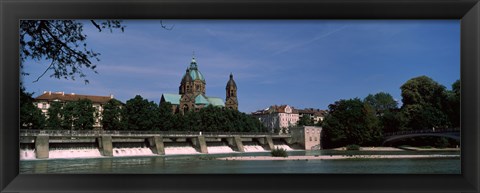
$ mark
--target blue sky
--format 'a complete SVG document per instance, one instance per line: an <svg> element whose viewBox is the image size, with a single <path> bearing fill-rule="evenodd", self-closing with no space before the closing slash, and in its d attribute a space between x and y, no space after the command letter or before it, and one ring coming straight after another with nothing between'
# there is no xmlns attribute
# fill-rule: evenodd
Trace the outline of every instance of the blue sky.
<svg viewBox="0 0 480 193"><path fill-rule="evenodd" d="M49 61L25 61L25 71L32 74L22 78L27 90L37 96L44 91L63 91L67 93L98 95L112 95L124 102L138 95L158 103L162 93L177 93L182 76L190 62L194 51L198 66L207 81L206 95L225 98L225 88L230 73L233 73L238 89L239 110L247 113L275 105L287 104L299 108L314 108L327 109L328 105L340 99L347 99L357 97L363 98L371 93L388 92L401 103L400 86L411 78L426 75L450 89L453 82L460 78L460 20L163 20L164 25L173 26L172 30L161 29L160 20L124 20L125 32L100 32L87 21L84 27L88 46L101 54L97 67L98 75L85 69L90 84L85 84L81 79L73 80L56 79L45 76L38 82L32 83L49 65Z"/></svg>

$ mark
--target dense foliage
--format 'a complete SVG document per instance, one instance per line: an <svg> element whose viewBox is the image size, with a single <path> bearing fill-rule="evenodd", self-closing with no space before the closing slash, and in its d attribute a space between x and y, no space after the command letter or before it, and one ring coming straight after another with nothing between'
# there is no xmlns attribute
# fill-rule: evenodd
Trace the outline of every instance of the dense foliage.
<svg viewBox="0 0 480 193"><path fill-rule="evenodd" d="M297 126L312 126L314 125L314 121L312 119L310 115L302 115L304 116L300 117L298 123L297 121Z"/></svg>
<svg viewBox="0 0 480 193"><path fill-rule="evenodd" d="M119 101L115 99L111 99L103 106L102 121L103 129L106 130L125 130L126 128L126 124L125 119L121 118L125 115L124 114L123 110L124 108L123 104Z"/></svg>
<svg viewBox="0 0 480 193"><path fill-rule="evenodd" d="M448 90L443 86L426 76L420 76L409 80L401 86L402 105L399 109L397 101L389 94L382 92L373 95L371 94L366 97L363 102L358 99L340 100L329 106L329 113L323 121L324 133L322 137L322 142L325 148L344 146L349 144L370 145L381 145L381 137L383 133L388 133L406 130L419 130L455 128L459 128L460 124L460 81L458 80L452 84L452 90ZM452 146L452 141L440 138L428 138L421 138L428 141L417 142L420 140L404 140L412 144L416 145L423 144L433 144L440 147L447 146Z"/></svg>
<svg viewBox="0 0 480 193"><path fill-rule="evenodd" d="M92 130L94 123L95 119L98 115L91 101L87 99L81 99L83 100L74 101L65 103L61 112L63 117L62 122L62 128L68 130L68 129L83 130Z"/></svg>
<svg viewBox="0 0 480 193"><path fill-rule="evenodd" d="M36 107L33 103L32 93L29 93L25 92L25 88L21 86L20 101L20 128L23 129L43 129L45 124L45 117L40 109Z"/></svg>
<svg viewBox="0 0 480 193"><path fill-rule="evenodd" d="M286 150L282 148L276 148L272 150L271 149L271 153L272 157L288 157L288 154Z"/></svg>
<svg viewBox="0 0 480 193"><path fill-rule="evenodd" d="M372 106L357 98L353 99L341 100L329 105L329 113L325 118L323 122L323 144L325 148L338 147L351 144L366 145L372 145L377 143L382 140L382 132L379 123L379 121Z"/></svg>
<svg viewBox="0 0 480 193"><path fill-rule="evenodd" d="M22 99L22 114L21 114L23 129L40 129L89 130L93 129L94 121L99 117L104 130L134 130L189 131L220 132L266 132L267 130L259 120L251 116L236 110L210 106L201 109L197 112L190 111L183 114L173 114L171 103L163 103L159 105L145 99L138 95L128 101L124 104L117 100L113 99L103 105L103 110L101 118L99 112L94 108L91 101L87 100L83 100L68 102L51 102L47 114L46 122L43 115L39 109L33 105L33 100L28 98L26 93L24 93L26 99Z"/></svg>

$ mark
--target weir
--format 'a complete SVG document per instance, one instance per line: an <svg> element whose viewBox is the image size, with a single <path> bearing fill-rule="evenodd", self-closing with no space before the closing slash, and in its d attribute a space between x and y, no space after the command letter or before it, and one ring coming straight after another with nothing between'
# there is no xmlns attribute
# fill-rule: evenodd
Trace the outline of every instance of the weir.
<svg viewBox="0 0 480 193"><path fill-rule="evenodd" d="M273 141L288 141L291 136L266 133L231 133L219 132L215 133L209 132L144 132L132 131L128 132L124 131L69 131L55 130L51 131L47 130L20 130L20 159L24 160L29 159L92 157L140 156L183 154L247 152L254 152L265 151L273 149L277 146ZM284 146L288 146L288 144L278 144Z"/></svg>

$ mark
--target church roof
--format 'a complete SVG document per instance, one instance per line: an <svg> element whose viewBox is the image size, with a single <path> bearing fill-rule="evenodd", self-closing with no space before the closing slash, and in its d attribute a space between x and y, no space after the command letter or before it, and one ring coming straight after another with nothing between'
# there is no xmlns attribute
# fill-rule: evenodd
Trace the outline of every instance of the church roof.
<svg viewBox="0 0 480 193"><path fill-rule="evenodd" d="M195 99L195 104L205 104L207 105L211 103L207 100L207 98L200 94L201 95L198 95Z"/></svg>
<svg viewBox="0 0 480 193"><path fill-rule="evenodd" d="M223 100L223 99L216 97L207 97L208 101L212 104L210 105L217 106L223 106L221 107L225 106L225 104Z"/></svg>
<svg viewBox="0 0 480 193"><path fill-rule="evenodd" d="M202 104L206 106L212 105L215 106L225 106L223 99L216 97L209 97L202 95L198 95L195 99L195 104L199 104L198 105ZM166 93L162 95L162 101L168 102L175 105L179 105L180 104L180 100L182 95L176 94L172 94Z"/></svg>
<svg viewBox="0 0 480 193"><path fill-rule="evenodd" d="M166 102L168 102L172 104L179 105L180 103L180 101L181 95L177 94L172 94L164 93L166 94L162 94L162 99Z"/></svg>

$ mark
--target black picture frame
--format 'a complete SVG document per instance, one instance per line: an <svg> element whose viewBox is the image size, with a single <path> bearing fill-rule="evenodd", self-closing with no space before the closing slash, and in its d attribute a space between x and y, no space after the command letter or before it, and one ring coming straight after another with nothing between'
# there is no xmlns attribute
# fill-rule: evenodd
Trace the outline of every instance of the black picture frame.
<svg viewBox="0 0 480 193"><path fill-rule="evenodd" d="M0 0L1 27L0 40L0 154L0 191L5 192L192 192L479 192L479 139L479 116L480 32L480 4L478 0L335 0L203 0L121 0L117 1L107 0L41 0L37 1L25 0ZM110 175L90 174L77 175L73 174L19 174L18 124L19 120L19 62L18 20L23 19L116 19L304 19L461 19L461 100L462 146L461 159L462 175L378 175L286 174L282 175L262 174L209 175L205 174L191 175L136 175L114 174Z"/></svg>

